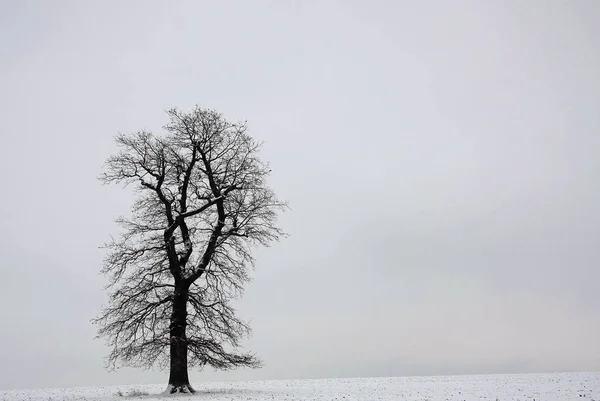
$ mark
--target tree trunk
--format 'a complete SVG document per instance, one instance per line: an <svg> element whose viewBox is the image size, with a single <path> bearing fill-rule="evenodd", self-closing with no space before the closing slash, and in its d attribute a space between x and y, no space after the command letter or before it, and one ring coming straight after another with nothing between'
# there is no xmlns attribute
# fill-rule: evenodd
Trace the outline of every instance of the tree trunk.
<svg viewBox="0 0 600 401"><path fill-rule="evenodd" d="M173 306L170 328L170 373L167 392L172 393L194 393L195 391L191 386L189 382L188 371L188 347L186 334L187 314L188 288L177 286L174 293Z"/></svg>

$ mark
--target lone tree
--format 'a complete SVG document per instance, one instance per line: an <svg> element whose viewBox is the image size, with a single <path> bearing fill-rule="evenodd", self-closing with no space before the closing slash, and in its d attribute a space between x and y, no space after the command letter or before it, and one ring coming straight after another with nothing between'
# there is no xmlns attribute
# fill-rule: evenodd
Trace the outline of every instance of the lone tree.
<svg viewBox="0 0 600 401"><path fill-rule="evenodd" d="M116 220L124 230L121 236L106 245L109 250L102 272L109 276L109 303L93 322L99 325L98 336L106 338L111 348L107 365L114 369L118 365L149 368L157 363L161 368L170 367L168 392L195 392L189 383L188 366L209 366L224 370L242 366L255 368L260 366L260 360L252 354L239 352L240 341L251 332L249 326L236 316L230 301L241 295L243 284L249 280L248 268L255 264L250 250L256 245L267 246L284 234L276 224L277 214L287 207L266 184L265 180L270 170L258 157L259 144L247 134L246 125L227 121L217 112L196 107L188 114L175 109L168 111L170 123L165 126L166 135L158 137L146 131L116 137L121 152L108 158L106 169L100 180L106 183L122 183L135 186L136 194L131 217Z"/></svg>

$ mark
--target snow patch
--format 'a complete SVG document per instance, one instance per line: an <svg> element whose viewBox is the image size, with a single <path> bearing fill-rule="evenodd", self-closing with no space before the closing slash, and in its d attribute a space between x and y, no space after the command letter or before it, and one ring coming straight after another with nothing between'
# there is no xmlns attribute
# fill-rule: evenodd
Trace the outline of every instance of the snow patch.
<svg viewBox="0 0 600 401"><path fill-rule="evenodd" d="M173 387L164 385L99 387L0 391L0 401L120 401L141 399L151 401L165 400L214 401L236 400L253 401L279 400L320 401L338 400L349 401L369 400L392 401L402 400L407 401L427 400L432 401L557 401L600 401L600 373L560 373L554 374L503 375L368 378L346 379L298 380L192 384L196 394L169 394ZM136 388L140 394L150 394L129 396Z"/></svg>

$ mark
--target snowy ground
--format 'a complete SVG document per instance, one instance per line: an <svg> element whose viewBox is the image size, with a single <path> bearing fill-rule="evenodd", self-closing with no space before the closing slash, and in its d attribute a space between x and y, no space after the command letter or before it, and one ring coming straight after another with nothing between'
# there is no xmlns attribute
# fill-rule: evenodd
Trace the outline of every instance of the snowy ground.
<svg viewBox="0 0 600 401"><path fill-rule="evenodd" d="M600 373L564 373L562 374L466 376L344 379L306 380L220 383L195 384L198 393L192 396L166 396L160 395L166 386L128 386L0 391L0 401L24 401L39 400L48 401L91 400L116 401L141 399L150 400L178 399L193 400L240 400L251 401L278 400L321 401L329 400L348 401L362 400L401 401L464 401L475 400L506 401L510 400L529 401L585 401L600 401ZM143 396L126 396L132 391L140 391L150 393ZM122 396L116 395L119 391L126 395Z"/></svg>

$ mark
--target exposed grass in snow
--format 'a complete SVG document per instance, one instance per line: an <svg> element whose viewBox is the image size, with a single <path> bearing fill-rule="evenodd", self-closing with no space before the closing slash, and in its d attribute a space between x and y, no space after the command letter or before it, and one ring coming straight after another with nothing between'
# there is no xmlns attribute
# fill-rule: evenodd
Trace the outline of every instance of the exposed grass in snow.
<svg viewBox="0 0 600 401"><path fill-rule="evenodd" d="M143 399L148 401L173 399L194 401L207 400L219 401L230 400L259 401L272 400L323 401L335 400L340 401L376 400L385 401L543 401L600 401L600 373L564 373L558 374L458 376L390 378L333 379L218 383L196 383L194 386L198 393L193 395L163 395L166 385L97 387L62 389L51 389L0 391L0 401L115 401Z"/></svg>
<svg viewBox="0 0 600 401"><path fill-rule="evenodd" d="M120 397L131 397L129 398L137 397L139 398L144 396L148 396L149 394L148 392L141 390L137 388L129 389L126 393L120 390L117 391L116 395Z"/></svg>

